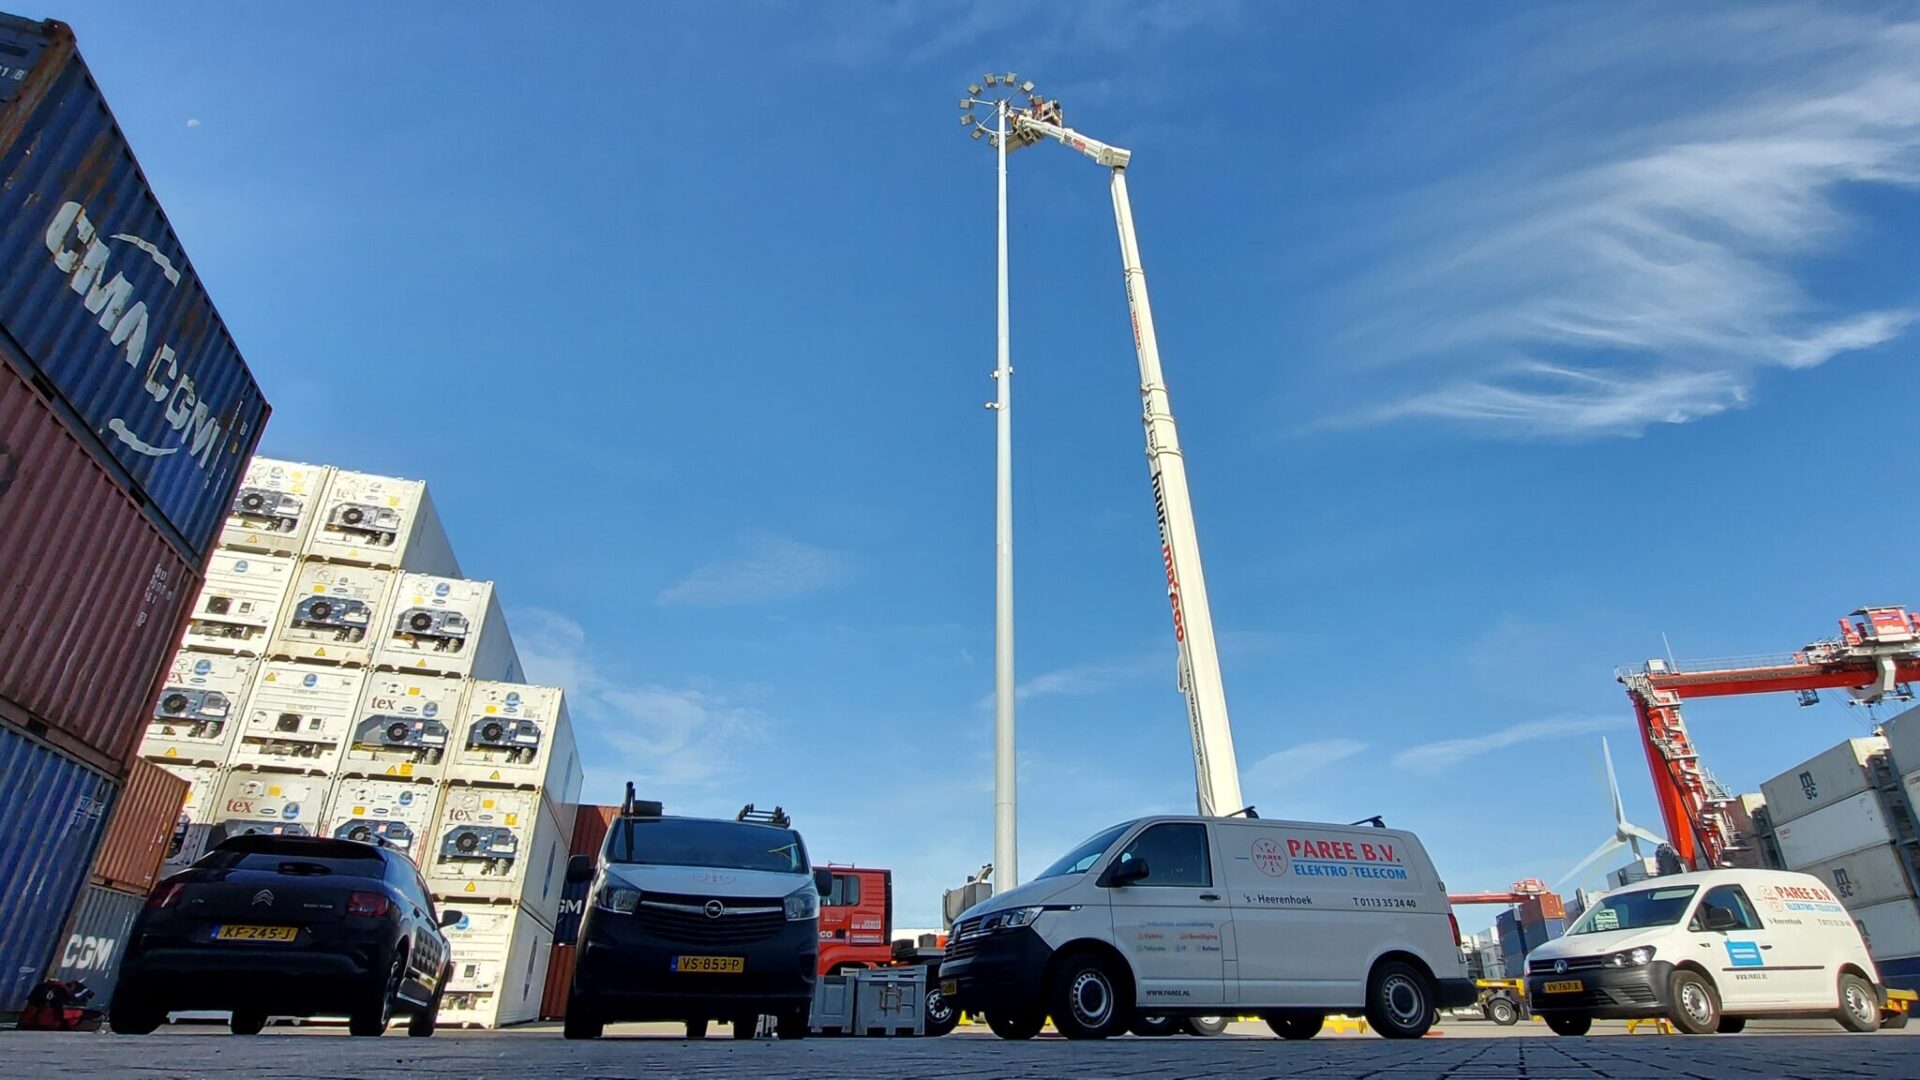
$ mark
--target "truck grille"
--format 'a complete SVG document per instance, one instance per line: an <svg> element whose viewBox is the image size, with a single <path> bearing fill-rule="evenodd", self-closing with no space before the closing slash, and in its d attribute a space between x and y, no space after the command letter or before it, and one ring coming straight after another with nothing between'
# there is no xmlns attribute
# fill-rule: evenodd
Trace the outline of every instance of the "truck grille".
<svg viewBox="0 0 1920 1080"><path fill-rule="evenodd" d="M664 940L693 944L732 945L761 941L778 933L786 924L783 900L778 898L713 898L648 892L637 907L636 915L641 926L648 932ZM708 915L705 907L715 900L726 908L718 917Z"/></svg>

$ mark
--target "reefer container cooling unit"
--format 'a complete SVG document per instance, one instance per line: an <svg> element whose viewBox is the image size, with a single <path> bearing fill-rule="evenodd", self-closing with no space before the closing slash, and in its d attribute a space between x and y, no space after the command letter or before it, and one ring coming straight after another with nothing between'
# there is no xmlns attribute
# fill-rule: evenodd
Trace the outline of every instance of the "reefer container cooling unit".
<svg viewBox="0 0 1920 1080"><path fill-rule="evenodd" d="M362 777L342 777L332 790L322 830L329 837L379 843L401 850L418 865L425 865L440 792L439 786L404 780Z"/></svg>
<svg viewBox="0 0 1920 1080"><path fill-rule="evenodd" d="M375 666L413 673L489 679L517 680L520 676L519 662L492 582L439 577L427 574L402 573L373 658Z"/></svg>
<svg viewBox="0 0 1920 1080"><path fill-rule="evenodd" d="M570 837L572 806L564 807L568 819L563 822L539 792L452 785L443 792L428 858L422 867L430 889L455 907L470 901L517 900L549 927L557 918Z"/></svg>
<svg viewBox="0 0 1920 1080"><path fill-rule="evenodd" d="M563 695L559 688L477 681L470 686L461 719L454 729L447 778L476 784L541 789L556 804L577 802L583 774Z"/></svg>
<svg viewBox="0 0 1920 1080"><path fill-rule="evenodd" d="M324 777L233 768L223 775L207 846L232 836L263 834L312 836L318 834L329 784Z"/></svg>
<svg viewBox="0 0 1920 1080"><path fill-rule="evenodd" d="M243 657L203 654L183 650L176 655L152 709L140 750L142 756L186 764L224 764L242 723L241 710L254 678L257 662Z"/></svg>
<svg viewBox="0 0 1920 1080"><path fill-rule="evenodd" d="M273 656L364 666L370 662L377 632L386 617L393 584L393 573L383 569L308 561L301 564L287 603L283 608L270 651Z"/></svg>
<svg viewBox="0 0 1920 1080"><path fill-rule="evenodd" d="M517 904L462 904L451 900L443 906L461 911L464 917L447 931L454 964L441 1014L441 1023L492 1028L537 1019L552 945L552 931Z"/></svg>
<svg viewBox="0 0 1920 1080"><path fill-rule="evenodd" d="M232 503L218 542L230 550L299 556L311 534L313 522L333 468L255 456L250 463Z"/></svg>
<svg viewBox="0 0 1920 1080"><path fill-rule="evenodd" d="M459 567L424 482L340 470L333 474L305 551L313 557L331 561L405 570L448 577L460 577Z"/></svg>
<svg viewBox="0 0 1920 1080"><path fill-rule="evenodd" d="M337 668L287 662L263 663L243 712L239 733L229 760L232 765L331 775L337 768L355 727L357 706L365 689L365 669Z"/></svg>
<svg viewBox="0 0 1920 1080"><path fill-rule="evenodd" d="M191 649L254 656L264 655L294 580L297 564L293 557L216 550L211 557L206 578L192 607L183 644Z"/></svg>
<svg viewBox="0 0 1920 1080"><path fill-rule="evenodd" d="M368 675L365 693L356 711L352 737L341 765L342 774L438 782L444 775L452 725L457 721L466 686L462 681L428 676L375 672Z"/></svg>

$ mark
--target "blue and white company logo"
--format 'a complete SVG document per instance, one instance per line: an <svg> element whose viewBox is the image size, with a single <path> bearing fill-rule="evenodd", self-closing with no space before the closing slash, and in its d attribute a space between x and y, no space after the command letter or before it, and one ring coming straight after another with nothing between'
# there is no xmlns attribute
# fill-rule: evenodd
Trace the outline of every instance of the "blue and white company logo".
<svg viewBox="0 0 1920 1080"><path fill-rule="evenodd" d="M441 582L436 584L434 592L436 596L444 597L450 594L450 586L445 582Z"/></svg>
<svg viewBox="0 0 1920 1080"><path fill-rule="evenodd" d="M422 715L426 717L431 718L437 715L438 709L437 703L429 701L423 704L422 710Z"/></svg>
<svg viewBox="0 0 1920 1080"><path fill-rule="evenodd" d="M304 687L311 688L317 686L317 676L310 673L303 676L302 684Z"/></svg>
<svg viewBox="0 0 1920 1080"><path fill-rule="evenodd" d="M246 573L249 567L249 563L245 560L236 560L233 566L233 573Z"/></svg>
<svg viewBox="0 0 1920 1080"><path fill-rule="evenodd" d="M211 669L211 665L208 660L202 659L195 662L192 670L195 675L204 676L208 674Z"/></svg>
<svg viewBox="0 0 1920 1080"><path fill-rule="evenodd" d="M300 805L298 802L288 802L282 807L281 815L284 820L291 821L296 820L299 815Z"/></svg>
<svg viewBox="0 0 1920 1080"><path fill-rule="evenodd" d="M517 708L521 702L521 697L519 693L510 691L506 696L505 703L508 708Z"/></svg>
<svg viewBox="0 0 1920 1080"><path fill-rule="evenodd" d="M1745 941L1727 940L1725 945L1731 965L1735 967L1760 967L1765 965L1759 944L1753 941Z"/></svg>
<svg viewBox="0 0 1920 1080"><path fill-rule="evenodd" d="M137 433L124 417L113 417L106 427L126 447L149 458L165 458L185 449L205 470L222 441L222 422L198 395L193 375L184 369L173 348L162 341L149 358L147 348L151 319L146 302L133 300L133 285L121 271L108 278L108 262L114 251L108 240L121 241L145 253L159 268L170 286L179 286L181 273L152 241L126 233L101 236L80 202L68 201L55 210L44 237L54 267L68 276L68 287L97 318L97 324L124 353L124 361L143 382L142 388L163 410L164 422L171 432L147 430L157 441L175 440L179 446L160 446Z"/></svg>

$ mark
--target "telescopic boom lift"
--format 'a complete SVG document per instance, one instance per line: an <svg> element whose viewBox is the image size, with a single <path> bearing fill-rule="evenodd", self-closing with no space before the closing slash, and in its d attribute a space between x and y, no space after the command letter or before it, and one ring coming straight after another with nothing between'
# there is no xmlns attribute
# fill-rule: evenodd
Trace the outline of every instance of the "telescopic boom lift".
<svg viewBox="0 0 1920 1080"><path fill-rule="evenodd" d="M1227 708L1182 452L1163 374L1126 183L1130 151L1090 139L1064 126L1058 102L1042 101L1030 109L1012 109L1008 151L1050 138L1081 152L1111 171L1111 188L1140 372L1146 447L1162 545L1163 562L1178 653L1178 681L1186 701L1195 762L1198 811L1207 816L1233 815L1244 810Z"/></svg>

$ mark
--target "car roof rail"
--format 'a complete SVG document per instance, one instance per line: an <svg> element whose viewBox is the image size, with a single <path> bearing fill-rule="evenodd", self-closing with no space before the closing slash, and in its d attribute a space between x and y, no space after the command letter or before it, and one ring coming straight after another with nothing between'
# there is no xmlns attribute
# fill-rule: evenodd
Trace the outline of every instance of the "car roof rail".
<svg viewBox="0 0 1920 1080"><path fill-rule="evenodd" d="M766 824L784 828L791 826L791 821L783 808L777 805L772 811L758 811L754 804L748 803L736 817L736 821L743 822Z"/></svg>

